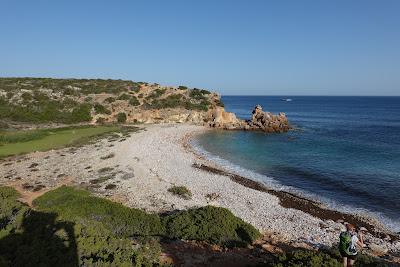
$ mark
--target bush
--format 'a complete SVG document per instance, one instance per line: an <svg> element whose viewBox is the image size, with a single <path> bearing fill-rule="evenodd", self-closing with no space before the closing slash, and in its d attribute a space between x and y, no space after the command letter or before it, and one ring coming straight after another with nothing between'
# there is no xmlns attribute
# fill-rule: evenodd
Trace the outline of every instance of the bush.
<svg viewBox="0 0 400 267"><path fill-rule="evenodd" d="M218 244L226 246L244 246L249 244L256 240L260 235L257 229L232 214L229 210L219 207L208 206L195 209L190 209L186 211L182 211L172 215L170 215L163 219L164 224L166 228L166 234L171 238L178 238L190 240L198 240L207 241L214 244Z"/></svg>
<svg viewBox="0 0 400 267"><path fill-rule="evenodd" d="M163 95L166 91L166 89L158 89L154 90L151 94L146 97L146 99L154 99L158 98Z"/></svg>
<svg viewBox="0 0 400 267"><path fill-rule="evenodd" d="M176 95L170 95L167 97L163 99L157 99L153 100L152 105L151 103L152 108L160 109L167 108L172 108L181 107L185 105L185 100L182 100L182 95L178 94Z"/></svg>
<svg viewBox="0 0 400 267"><path fill-rule="evenodd" d="M120 123L125 123L127 119L127 117L125 113L121 112L122 113L118 113L117 116L117 121Z"/></svg>
<svg viewBox="0 0 400 267"><path fill-rule="evenodd" d="M163 228L159 216L146 213L137 209L132 209L117 203L101 198L93 196L88 192L70 187L64 186L49 192L38 198L34 202L35 207L40 211L57 213L61 219L77 222L85 222L89 224L93 221L100 222L110 231L115 235L120 237L127 236L140 236L159 235L163 233Z"/></svg>
<svg viewBox="0 0 400 267"><path fill-rule="evenodd" d="M293 252L281 255L277 258L272 266L275 267L296 267L300 266L319 267L339 267L343 265L326 253L306 250L298 250Z"/></svg>
<svg viewBox="0 0 400 267"><path fill-rule="evenodd" d="M107 109L107 108L102 105L98 103L95 103L94 105L94 109L97 114L105 114L110 115L111 113L111 111Z"/></svg>
<svg viewBox="0 0 400 267"><path fill-rule="evenodd" d="M104 102L111 103L115 102L117 100L113 97L109 97L105 99Z"/></svg>
<svg viewBox="0 0 400 267"><path fill-rule="evenodd" d="M182 198L187 200L191 198L192 196L192 195L191 191L184 186L174 186L170 188L169 187L168 192L169 192Z"/></svg>
<svg viewBox="0 0 400 267"><path fill-rule="evenodd" d="M91 114L91 110L92 106L89 104L82 104L75 108L74 108L71 114L67 114L68 118L64 121L71 123L87 122L91 120L92 118L90 112Z"/></svg>
<svg viewBox="0 0 400 267"><path fill-rule="evenodd" d="M130 96L129 95L124 93L124 94L121 95L116 99L121 100L129 100L130 98Z"/></svg>
<svg viewBox="0 0 400 267"><path fill-rule="evenodd" d="M178 89L182 90L186 90L189 88L185 86L179 86Z"/></svg>
<svg viewBox="0 0 400 267"><path fill-rule="evenodd" d="M195 88L191 90L189 94L190 97L197 100L206 100L206 96L205 98L204 94L209 94L210 92L205 90L201 90L199 89Z"/></svg>
<svg viewBox="0 0 400 267"><path fill-rule="evenodd" d="M160 251L160 246L157 240L151 238L139 239L136 246L132 246L132 240L126 236L117 236L101 222L95 220L97 218L81 219L77 221L61 220L57 213L38 211L32 210L16 200L18 195L14 189L0 186L0 214L1 218L0 243L1 256L0 261L0 266L153 266L158 264ZM62 199L56 193L54 201L55 205L59 204ZM69 197L65 195L70 204L75 195L70 193Z"/></svg>
<svg viewBox="0 0 400 267"><path fill-rule="evenodd" d="M22 92L21 99L22 97L23 101L27 102L25 101L29 101L33 99L32 94L28 93L29 92L24 92L23 94Z"/></svg>
<svg viewBox="0 0 400 267"><path fill-rule="evenodd" d="M137 106L141 104L140 103L138 99L134 96L131 96L130 101L129 99L129 104L133 106Z"/></svg>

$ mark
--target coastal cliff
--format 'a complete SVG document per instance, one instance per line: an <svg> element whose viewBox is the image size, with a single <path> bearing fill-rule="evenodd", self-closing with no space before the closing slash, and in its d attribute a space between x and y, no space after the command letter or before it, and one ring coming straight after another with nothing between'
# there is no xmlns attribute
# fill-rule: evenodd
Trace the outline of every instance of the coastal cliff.
<svg viewBox="0 0 400 267"><path fill-rule="evenodd" d="M261 106L257 105L253 111L252 119L247 121L237 118L235 114L225 111L220 95L206 90L181 86L175 87L149 83L118 80L82 79L20 78L0 78L0 122L18 124L22 123L45 124L55 123L62 124L88 123L93 124L116 123L142 123L146 124L161 123L187 123L199 125L206 125L216 128L235 130L261 130L265 132L286 132L289 128L289 124L285 114L274 115L271 113L262 111Z"/></svg>

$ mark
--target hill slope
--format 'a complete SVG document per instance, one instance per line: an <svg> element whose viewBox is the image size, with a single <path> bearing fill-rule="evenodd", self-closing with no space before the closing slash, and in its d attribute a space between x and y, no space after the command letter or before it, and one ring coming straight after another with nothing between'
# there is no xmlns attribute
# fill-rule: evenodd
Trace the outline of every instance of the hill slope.
<svg viewBox="0 0 400 267"><path fill-rule="evenodd" d="M96 123L111 122L134 122L143 123L166 122L184 122L203 123L208 117L207 111L223 105L219 96L206 90L196 89L190 89L184 86L175 87L163 86L141 82L118 80L86 79L62 79L40 78L0 78L0 120L35 123L48 123L52 122L68 124L86 122Z"/></svg>

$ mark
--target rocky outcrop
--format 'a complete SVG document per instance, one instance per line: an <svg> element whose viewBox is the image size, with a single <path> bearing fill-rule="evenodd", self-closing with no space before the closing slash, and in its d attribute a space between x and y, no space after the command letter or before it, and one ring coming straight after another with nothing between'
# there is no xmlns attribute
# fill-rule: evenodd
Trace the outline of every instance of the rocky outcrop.
<svg viewBox="0 0 400 267"><path fill-rule="evenodd" d="M252 119L247 122L247 128L252 130L256 130L258 129L270 133L278 133L287 132L290 128L288 120L285 114L281 112L277 115L275 115L270 112L263 112L261 105L256 105L252 113Z"/></svg>
<svg viewBox="0 0 400 267"><path fill-rule="evenodd" d="M260 130L269 133L278 133L287 132L290 128L288 120L284 113L280 113L276 115L269 112L264 112L261 106L257 105L252 112L252 116L251 120L243 121L245 120L238 119L234 113L227 112L221 107L217 107L209 112L208 125L212 127L231 130Z"/></svg>
<svg viewBox="0 0 400 267"><path fill-rule="evenodd" d="M244 121L237 118L235 114L230 112L226 112L223 107L217 107L212 110L209 111L209 126L212 127L226 129L239 129L243 128L245 123Z"/></svg>

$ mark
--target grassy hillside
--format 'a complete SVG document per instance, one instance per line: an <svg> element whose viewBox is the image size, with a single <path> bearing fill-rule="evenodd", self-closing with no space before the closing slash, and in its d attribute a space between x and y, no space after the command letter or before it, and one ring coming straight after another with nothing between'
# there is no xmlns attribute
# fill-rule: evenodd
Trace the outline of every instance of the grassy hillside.
<svg viewBox="0 0 400 267"><path fill-rule="evenodd" d="M61 79L39 78L0 78L0 120L7 121L7 120L20 122L43 123L54 122L67 124L89 122L96 118L99 122L110 121L118 121L117 114L124 113L128 118L136 113L149 110L170 109L179 109L200 111L206 111L213 106L222 105L218 96L206 90L198 89L189 89L185 86L173 87L161 86L157 84L151 84L140 82L117 80L85 79Z"/></svg>

